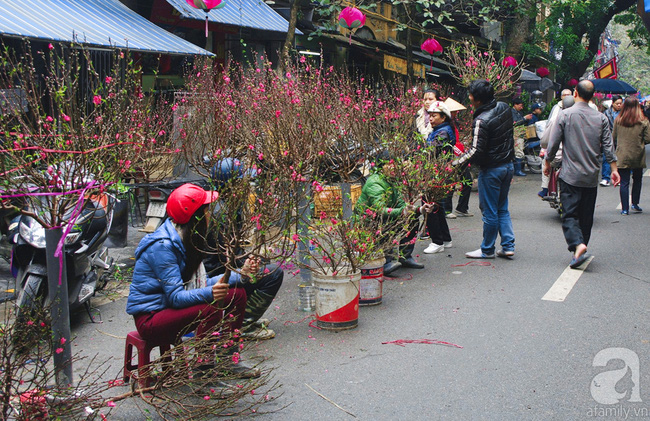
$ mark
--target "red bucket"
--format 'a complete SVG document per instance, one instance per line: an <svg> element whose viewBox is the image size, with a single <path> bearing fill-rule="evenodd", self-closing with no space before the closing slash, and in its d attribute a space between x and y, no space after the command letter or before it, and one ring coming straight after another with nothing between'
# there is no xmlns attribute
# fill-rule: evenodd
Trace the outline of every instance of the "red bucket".
<svg viewBox="0 0 650 421"><path fill-rule="evenodd" d="M359 304L363 306L376 305L381 304L383 293L383 267L385 263L385 259L383 257L369 262L361 268L360 295Z"/></svg>

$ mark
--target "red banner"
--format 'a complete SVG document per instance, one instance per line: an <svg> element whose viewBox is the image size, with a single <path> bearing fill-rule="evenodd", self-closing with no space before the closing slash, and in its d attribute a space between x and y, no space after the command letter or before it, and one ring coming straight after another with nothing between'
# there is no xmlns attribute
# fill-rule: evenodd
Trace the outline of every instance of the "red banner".
<svg viewBox="0 0 650 421"><path fill-rule="evenodd" d="M616 58L612 58L612 59L594 71L595 78L603 79L608 78L613 79L617 79L617 71Z"/></svg>

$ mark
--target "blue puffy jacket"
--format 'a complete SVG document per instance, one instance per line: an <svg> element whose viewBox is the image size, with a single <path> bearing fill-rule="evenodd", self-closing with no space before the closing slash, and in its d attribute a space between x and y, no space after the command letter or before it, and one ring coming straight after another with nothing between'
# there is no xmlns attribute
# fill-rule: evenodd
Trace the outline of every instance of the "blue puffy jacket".
<svg viewBox="0 0 650 421"><path fill-rule="evenodd" d="M136 262L126 308L127 313L133 315L170 308L179 309L213 301L212 287L223 275L207 279L207 287L190 290L185 290L181 276L183 270L185 266L185 249L181 239L170 218L154 232L145 236L140 242L135 252ZM240 275L232 272L229 281L231 287L240 280Z"/></svg>

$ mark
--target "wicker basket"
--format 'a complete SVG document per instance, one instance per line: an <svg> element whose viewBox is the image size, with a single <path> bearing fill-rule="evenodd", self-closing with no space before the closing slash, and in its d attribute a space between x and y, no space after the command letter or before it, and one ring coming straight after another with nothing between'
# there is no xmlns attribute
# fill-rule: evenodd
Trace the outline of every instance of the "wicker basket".
<svg viewBox="0 0 650 421"><path fill-rule="evenodd" d="M342 197L341 188L338 186L332 186L326 185L321 192L317 193L314 198L314 217L320 217L323 211L329 217L334 217L339 215L342 211ZM361 194L362 186L361 184L352 184L350 190L352 206L354 208L358 199Z"/></svg>

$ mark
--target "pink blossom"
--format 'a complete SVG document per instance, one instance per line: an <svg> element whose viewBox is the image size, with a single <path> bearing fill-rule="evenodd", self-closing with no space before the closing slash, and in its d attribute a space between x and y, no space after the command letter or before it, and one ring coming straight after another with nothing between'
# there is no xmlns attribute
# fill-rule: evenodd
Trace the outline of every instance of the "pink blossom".
<svg viewBox="0 0 650 421"><path fill-rule="evenodd" d="M105 83L108 84L110 84L112 81L112 77L108 76L105 79Z"/></svg>
<svg viewBox="0 0 650 421"><path fill-rule="evenodd" d="M63 352L63 348L57 348L55 351L56 354L61 354Z"/></svg>
<svg viewBox="0 0 650 421"><path fill-rule="evenodd" d="M61 337L60 340L61 345L64 345L66 343L66 339L65 337Z"/></svg>
<svg viewBox="0 0 650 421"><path fill-rule="evenodd" d="M286 76L286 78L290 79L292 77L291 73L287 72L285 76Z"/></svg>
<svg viewBox="0 0 650 421"><path fill-rule="evenodd" d="M49 43L48 45L48 49L51 50L54 48L53 44Z"/></svg>
<svg viewBox="0 0 650 421"><path fill-rule="evenodd" d="M322 156L326 153L324 151L320 151L318 152L319 156Z"/></svg>
<svg viewBox="0 0 650 421"><path fill-rule="evenodd" d="M263 153L259 153L258 158L258 160L263 160L264 158L264 157Z"/></svg>
<svg viewBox="0 0 650 421"><path fill-rule="evenodd" d="M99 95L95 95L93 98L93 103L96 105L100 105L102 101L102 97Z"/></svg>
<svg viewBox="0 0 650 421"><path fill-rule="evenodd" d="M62 116L64 120L64 121L69 122L71 121L71 119L68 115L64 114L62 114Z"/></svg>
<svg viewBox="0 0 650 421"><path fill-rule="evenodd" d="M107 404L107 406L112 408L116 406L115 402L111 401L108 401Z"/></svg>
<svg viewBox="0 0 650 421"><path fill-rule="evenodd" d="M30 320L30 321L27 322L28 327L29 326L33 326L34 324L34 322Z"/></svg>
<svg viewBox="0 0 650 421"><path fill-rule="evenodd" d="M208 400L210 400L210 396L207 395L202 398L207 401Z"/></svg>
<svg viewBox="0 0 650 421"><path fill-rule="evenodd" d="M51 116L47 116L46 119L47 122L53 122L53 118Z"/></svg>
<svg viewBox="0 0 650 421"><path fill-rule="evenodd" d="M233 364L238 364L238 363L240 359L240 354L238 352L234 352L232 356L232 360Z"/></svg>
<svg viewBox="0 0 650 421"><path fill-rule="evenodd" d="M293 234L291 238L292 240L297 242L300 241L300 237L296 234Z"/></svg>
<svg viewBox="0 0 650 421"><path fill-rule="evenodd" d="M289 152L289 151L286 150L281 153L285 156L288 156Z"/></svg>
<svg viewBox="0 0 650 421"><path fill-rule="evenodd" d="M229 83L230 82L230 78L228 76L224 76L223 79L226 83Z"/></svg>
<svg viewBox="0 0 650 421"><path fill-rule="evenodd" d="M278 117L283 113L279 110L278 109L275 113L276 118L280 118Z"/></svg>

